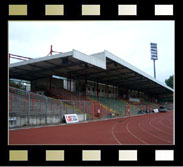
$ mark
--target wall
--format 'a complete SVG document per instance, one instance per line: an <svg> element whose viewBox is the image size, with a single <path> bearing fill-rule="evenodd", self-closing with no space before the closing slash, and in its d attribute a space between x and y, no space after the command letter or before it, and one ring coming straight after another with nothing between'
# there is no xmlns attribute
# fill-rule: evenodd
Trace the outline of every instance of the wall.
<svg viewBox="0 0 183 167"><path fill-rule="evenodd" d="M51 116L46 116L48 117L41 116L37 117L39 116L30 116L32 117L28 116L20 117L21 116L13 117L9 117L9 126L10 128L19 127L32 126L36 125L36 126L48 124L57 124L62 122L61 116L59 115L55 115Z"/></svg>

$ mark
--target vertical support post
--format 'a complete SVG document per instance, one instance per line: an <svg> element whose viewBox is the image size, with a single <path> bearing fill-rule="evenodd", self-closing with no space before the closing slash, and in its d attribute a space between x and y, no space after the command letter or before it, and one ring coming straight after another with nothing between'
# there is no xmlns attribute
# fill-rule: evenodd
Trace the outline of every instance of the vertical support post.
<svg viewBox="0 0 183 167"><path fill-rule="evenodd" d="M87 75L85 78L85 99L87 99Z"/></svg>
<svg viewBox="0 0 183 167"><path fill-rule="evenodd" d="M30 123L30 93L28 93L28 126Z"/></svg>
<svg viewBox="0 0 183 167"><path fill-rule="evenodd" d="M74 101L72 101L72 103L73 115L75 113L74 108Z"/></svg>
<svg viewBox="0 0 183 167"><path fill-rule="evenodd" d="M89 110L86 112L85 110L84 115L84 119L86 122L87 118L87 113L90 113L90 110ZM87 102L87 105L90 106L89 108L91 108L91 103L92 102Z"/></svg>
<svg viewBox="0 0 183 167"><path fill-rule="evenodd" d="M81 102L83 103L84 113L86 113L86 105L85 101Z"/></svg>
<svg viewBox="0 0 183 167"><path fill-rule="evenodd" d="M126 97L128 100L129 97L129 93L127 88L126 90Z"/></svg>
<svg viewBox="0 0 183 167"><path fill-rule="evenodd" d="M30 81L30 93L32 90L32 81Z"/></svg>
<svg viewBox="0 0 183 167"><path fill-rule="evenodd" d="M121 91L121 96L123 100L123 88Z"/></svg>
<svg viewBox="0 0 183 167"><path fill-rule="evenodd" d="M114 86L113 87L113 97L115 97Z"/></svg>
<svg viewBox="0 0 183 167"><path fill-rule="evenodd" d="M9 55L9 65L10 63L10 53Z"/></svg>
<svg viewBox="0 0 183 167"><path fill-rule="evenodd" d="M129 90L129 97L132 97L132 90Z"/></svg>
<svg viewBox="0 0 183 167"><path fill-rule="evenodd" d="M62 103L59 99L60 105L60 124L62 121L63 115L62 111L64 111L63 102Z"/></svg>
<svg viewBox="0 0 183 167"><path fill-rule="evenodd" d="M127 105L125 105L125 116L127 116Z"/></svg>
<svg viewBox="0 0 183 167"><path fill-rule="evenodd" d="M12 97L13 95L11 91L10 93L11 97L11 101L10 112L12 112Z"/></svg>
<svg viewBox="0 0 183 167"><path fill-rule="evenodd" d="M107 85L105 83L105 97L107 94Z"/></svg>
<svg viewBox="0 0 183 167"><path fill-rule="evenodd" d="M49 78L49 91L51 97L52 95L52 74Z"/></svg>
<svg viewBox="0 0 183 167"><path fill-rule="evenodd" d="M40 112L42 112L41 105L42 107L42 103L40 99Z"/></svg>
<svg viewBox="0 0 183 167"><path fill-rule="evenodd" d="M91 109L92 107L92 121L94 118L94 102L91 102L91 107L92 105Z"/></svg>
<svg viewBox="0 0 183 167"><path fill-rule="evenodd" d="M153 59L154 72L154 77L156 80L156 75L155 64L155 60Z"/></svg>
<svg viewBox="0 0 183 167"><path fill-rule="evenodd" d="M99 114L98 112L99 116L99 119L101 119L101 104L99 102Z"/></svg>
<svg viewBox="0 0 183 167"><path fill-rule="evenodd" d="M46 109L45 120L45 124L48 124L47 119L48 121L48 99L45 95L46 101Z"/></svg>
<svg viewBox="0 0 183 167"><path fill-rule="evenodd" d="M99 91L98 84L98 80L97 82L97 99L99 96Z"/></svg>
<svg viewBox="0 0 183 167"><path fill-rule="evenodd" d="M70 74L70 93L71 91L71 72Z"/></svg>
<svg viewBox="0 0 183 167"><path fill-rule="evenodd" d="M68 77L66 80L67 84L67 88L66 88L68 91Z"/></svg>
<svg viewBox="0 0 183 167"><path fill-rule="evenodd" d="M66 107L66 115L67 113L67 105Z"/></svg>
<svg viewBox="0 0 183 167"><path fill-rule="evenodd" d="M51 57L52 56L53 50L53 46L51 44L50 53Z"/></svg>
<svg viewBox="0 0 183 167"><path fill-rule="evenodd" d="M130 116L130 106L128 104L128 116Z"/></svg>
<svg viewBox="0 0 183 167"><path fill-rule="evenodd" d="M118 90L117 92L118 87L116 85L115 92L115 97L117 100L118 96Z"/></svg>
<svg viewBox="0 0 183 167"><path fill-rule="evenodd" d="M109 85L107 85L107 97L109 97Z"/></svg>

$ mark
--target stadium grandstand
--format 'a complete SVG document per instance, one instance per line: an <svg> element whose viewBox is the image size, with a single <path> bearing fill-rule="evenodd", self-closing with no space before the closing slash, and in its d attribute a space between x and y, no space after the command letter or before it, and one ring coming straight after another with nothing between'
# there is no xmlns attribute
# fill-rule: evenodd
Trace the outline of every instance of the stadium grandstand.
<svg viewBox="0 0 183 167"><path fill-rule="evenodd" d="M106 50L102 52L88 55L76 50L62 53L55 52L51 49L50 54L44 57L32 59L28 57L25 61L9 64L9 79L16 79L30 82L30 91L23 90L16 88L10 84L9 87L9 117L10 127L18 127L45 124L54 124L62 122L64 114L77 114L81 121L95 119L110 118L120 116L124 116L137 115L140 110L152 112L152 111L160 106L159 100L163 97L173 97L173 89L160 82L154 78L120 58ZM25 57L18 57L23 61ZM172 108L172 104L170 104L169 108Z"/></svg>

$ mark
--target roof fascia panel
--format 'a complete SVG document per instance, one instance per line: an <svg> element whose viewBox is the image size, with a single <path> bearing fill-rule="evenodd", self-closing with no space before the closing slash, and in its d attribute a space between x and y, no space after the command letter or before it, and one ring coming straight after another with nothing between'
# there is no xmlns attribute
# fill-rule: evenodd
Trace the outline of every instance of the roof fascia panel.
<svg viewBox="0 0 183 167"><path fill-rule="evenodd" d="M104 50L104 52L107 58L108 58L128 68L128 69L132 69L130 70L134 71L143 76L146 78L147 78L156 83L168 89L173 92L175 91L171 88L167 86L159 81L155 79L151 76L142 71L134 66L123 60L110 52L106 50Z"/></svg>
<svg viewBox="0 0 183 167"><path fill-rule="evenodd" d="M23 61L15 63L9 65L9 68L20 66L30 64L37 63L43 61L48 61L54 59L58 59L59 58L71 56L73 53L72 51L68 52L67 52L54 55L50 56L43 57L39 58L31 59L32 60Z"/></svg>
<svg viewBox="0 0 183 167"><path fill-rule="evenodd" d="M90 55L85 54L76 50L73 50L73 58L74 58L87 63L98 67L104 69L106 69L106 57L104 53L104 52L99 53Z"/></svg>

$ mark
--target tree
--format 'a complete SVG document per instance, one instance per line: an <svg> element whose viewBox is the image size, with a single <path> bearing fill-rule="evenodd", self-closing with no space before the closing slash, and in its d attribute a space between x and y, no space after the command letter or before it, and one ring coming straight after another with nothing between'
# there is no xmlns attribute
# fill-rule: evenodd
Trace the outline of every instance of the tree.
<svg viewBox="0 0 183 167"><path fill-rule="evenodd" d="M22 81L21 80L17 82L13 80L10 80L9 83L9 85L20 89L25 90L25 86L24 86Z"/></svg>
<svg viewBox="0 0 183 167"><path fill-rule="evenodd" d="M167 79L165 81L166 85L172 88L173 90L173 78L174 76L173 75L171 76Z"/></svg>

